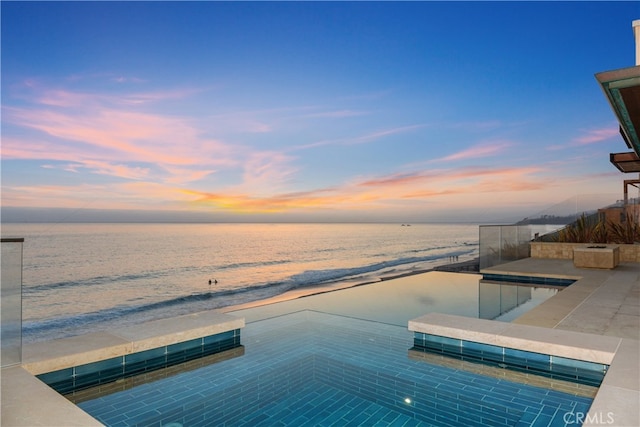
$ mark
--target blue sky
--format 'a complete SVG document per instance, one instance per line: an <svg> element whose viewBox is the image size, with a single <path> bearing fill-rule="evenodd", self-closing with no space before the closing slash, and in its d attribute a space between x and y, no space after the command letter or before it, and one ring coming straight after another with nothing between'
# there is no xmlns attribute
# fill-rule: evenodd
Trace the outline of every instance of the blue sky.
<svg viewBox="0 0 640 427"><path fill-rule="evenodd" d="M69 208L73 212L111 210L194 213L215 220L399 221L479 221L530 216L575 196L603 195L611 201L621 197L623 176L608 161L609 152L626 151L613 114L593 74L635 65L632 21L640 18L637 2L229 2L2 2L2 204L3 208Z"/></svg>

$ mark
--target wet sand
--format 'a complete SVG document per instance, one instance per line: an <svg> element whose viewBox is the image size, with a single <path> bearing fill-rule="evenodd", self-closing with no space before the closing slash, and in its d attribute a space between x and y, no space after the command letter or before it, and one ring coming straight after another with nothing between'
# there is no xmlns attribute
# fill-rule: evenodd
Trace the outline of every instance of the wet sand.
<svg viewBox="0 0 640 427"><path fill-rule="evenodd" d="M268 305L335 291L382 282L409 276L414 276L434 271L440 271L462 273L478 273L479 258L475 259L436 266L432 268L421 270L417 270L401 274L383 276L375 280L364 282L358 280L348 281L342 281L323 285L303 287L288 291L282 294L272 297L266 299L258 300L242 304L224 307L217 309L221 312L225 313Z"/></svg>

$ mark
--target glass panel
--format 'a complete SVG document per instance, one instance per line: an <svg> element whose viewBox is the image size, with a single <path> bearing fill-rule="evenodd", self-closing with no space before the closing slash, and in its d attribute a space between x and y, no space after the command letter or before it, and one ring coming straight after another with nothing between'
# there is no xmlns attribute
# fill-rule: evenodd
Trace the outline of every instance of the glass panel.
<svg viewBox="0 0 640 427"><path fill-rule="evenodd" d="M3 367L21 363L22 341L22 304L21 300L22 272L22 255L23 239L6 239L2 238L1 245L0 294L1 310L1 363Z"/></svg>
<svg viewBox="0 0 640 427"><path fill-rule="evenodd" d="M532 230L530 226L526 225L498 225L494 226L480 226L479 239L480 269L482 269L508 262L530 257L530 248L529 244L532 239Z"/></svg>

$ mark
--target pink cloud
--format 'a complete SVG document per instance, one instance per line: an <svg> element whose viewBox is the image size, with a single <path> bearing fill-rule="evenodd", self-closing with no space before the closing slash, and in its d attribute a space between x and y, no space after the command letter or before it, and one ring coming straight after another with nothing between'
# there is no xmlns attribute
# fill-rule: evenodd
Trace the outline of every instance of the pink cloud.
<svg viewBox="0 0 640 427"><path fill-rule="evenodd" d="M289 164L294 159L289 155L252 149L238 144L229 144L204 135L211 133L210 128L217 130L217 123L228 124L228 117L203 121L177 116L164 115L142 110L141 105L163 100L180 98L200 91L194 90L170 90L117 96L47 89L34 82L33 87L35 93L24 99L31 107L3 107L3 122L9 124L32 130L37 132L21 132L19 136L3 136L3 157L7 159L37 159L47 161L46 167L62 169L72 173L84 171L127 179L156 181L176 185L199 181L224 168L244 169L244 187L255 185L265 189L276 188L297 170ZM254 132L270 132L270 125L252 120L249 116L241 115L235 117L244 117L243 130ZM50 161L62 162L59 166Z"/></svg>
<svg viewBox="0 0 640 427"><path fill-rule="evenodd" d="M126 163L146 163L166 166L170 172L172 167L206 164L209 172L212 165L235 164L236 148L211 139L201 139L199 130L188 120L178 117L170 117L134 111L117 110L89 104L83 108L4 108L4 120L10 123L42 132L42 137L10 137L3 140L3 157L10 158L44 159L82 163L85 167L101 174L110 174L127 178L140 175L139 170L122 167ZM83 97L65 96L72 101L57 104L74 104ZM194 173L192 177L205 176L201 173ZM106 162L112 162L111 167L105 167ZM181 181L187 175L181 173Z"/></svg>
<svg viewBox="0 0 640 427"><path fill-rule="evenodd" d="M102 154L111 155L113 159L124 158L130 161L146 161L158 163L183 164L197 161L196 155L190 156L183 155L184 150L176 148L173 142L180 139L195 139L196 131L179 119L169 118L142 113L101 109L72 114L48 110L24 109L14 109L9 111L9 119L12 123L38 130L47 134L63 140L70 140L83 144L75 149L87 152L89 147L100 148ZM54 144L55 151L59 151L59 144Z"/></svg>
<svg viewBox="0 0 640 427"><path fill-rule="evenodd" d="M604 128L598 129L593 129L588 131L583 135L574 139L573 142L577 145L587 145L596 143L608 140L612 138L620 135L618 127L608 127Z"/></svg>
<svg viewBox="0 0 640 427"><path fill-rule="evenodd" d="M554 185L553 180L543 179L535 175L542 170L538 168L513 168L491 169L470 168L462 170L445 170L399 174L368 179L333 187L293 193L268 193L258 197L254 191L250 197L246 192L237 191L233 192L221 191L214 193L195 191L189 191L201 203L237 212L279 212L294 210L318 208L351 210L384 205L395 205L408 202L423 203L429 200L437 201L444 197L457 196L460 202L478 198L479 194L508 192L513 193L542 191Z"/></svg>
<svg viewBox="0 0 640 427"><path fill-rule="evenodd" d="M212 174L215 173L215 169L204 169L184 168L176 167L165 165L162 167L169 173L169 177L164 180L165 183L170 184L185 184L191 182L199 181Z"/></svg>
<svg viewBox="0 0 640 427"><path fill-rule="evenodd" d="M292 165L293 157L279 152L257 152L255 153L250 153L244 164L243 181L241 188L250 188L252 192L259 194L267 194L275 192L294 175L298 168Z"/></svg>
<svg viewBox="0 0 640 427"><path fill-rule="evenodd" d="M445 157L434 160L435 161L449 161L487 157L499 154L503 152L514 145L513 143L506 141L502 141L489 144L484 144L475 146L450 155Z"/></svg>
<svg viewBox="0 0 640 427"><path fill-rule="evenodd" d="M425 125L420 124L418 125L412 125L382 130L348 140L347 141L348 144L354 144L370 142L385 137L392 135L399 134L412 131L424 127Z"/></svg>
<svg viewBox="0 0 640 427"><path fill-rule="evenodd" d="M133 167L121 164L117 164L108 162L92 160L85 160L82 165L83 168L91 169L93 173L107 175L116 176L127 179L141 180L147 178L150 172L150 168L140 167Z"/></svg>

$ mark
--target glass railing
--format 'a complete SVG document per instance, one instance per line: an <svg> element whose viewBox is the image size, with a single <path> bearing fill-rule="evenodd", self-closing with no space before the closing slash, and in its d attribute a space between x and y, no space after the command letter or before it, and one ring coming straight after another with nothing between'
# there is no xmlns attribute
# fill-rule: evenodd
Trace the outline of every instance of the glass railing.
<svg viewBox="0 0 640 427"><path fill-rule="evenodd" d="M21 293L22 281L22 266L23 246L24 238L1 238L1 247L0 294L1 336L1 367L20 364L22 360L22 297Z"/></svg>
<svg viewBox="0 0 640 427"><path fill-rule="evenodd" d="M528 225L481 225L479 228L479 261L481 269L529 257L530 255L530 246L529 244L532 239L532 227Z"/></svg>

